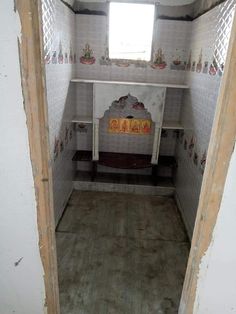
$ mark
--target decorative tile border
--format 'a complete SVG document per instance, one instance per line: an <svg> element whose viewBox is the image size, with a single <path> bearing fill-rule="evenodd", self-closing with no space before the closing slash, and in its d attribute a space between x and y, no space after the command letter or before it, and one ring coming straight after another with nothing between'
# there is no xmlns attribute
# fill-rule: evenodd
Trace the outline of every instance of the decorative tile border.
<svg viewBox="0 0 236 314"><path fill-rule="evenodd" d="M46 64L75 64L77 63L77 59L76 54L73 50L71 46L70 47L68 50L68 51L63 52L63 46L61 41L60 39L58 50L54 50L51 52L47 52L47 54L45 54L45 59L44 57L45 63Z"/></svg>
<svg viewBox="0 0 236 314"><path fill-rule="evenodd" d="M172 60L169 65L165 60L165 55L162 48L158 48L154 54L153 61L147 62L148 61L136 60L110 59L109 54L108 48L106 48L103 55L99 59L99 64L102 66L111 66L113 65L126 68L132 65L137 68L144 68L151 67L152 69L159 70L169 69L175 71L188 71L195 72L199 74L208 74L211 76L217 75L222 76L224 68L224 64L220 64L216 57L217 52L215 51L211 60L203 60L203 48L201 48L198 57L197 61L192 59L193 52L189 50L188 59L186 62L185 58L185 50L181 51L177 49L175 49L172 55ZM83 50L83 54L80 58L80 63L90 65L94 64L96 62L96 58L93 55L94 53L89 44L87 44Z"/></svg>
<svg viewBox="0 0 236 314"><path fill-rule="evenodd" d="M167 66L167 64L165 60L165 56L161 48L160 47L154 55L154 59L152 63L151 62L151 67L154 69L158 69L162 70L166 68Z"/></svg>
<svg viewBox="0 0 236 314"><path fill-rule="evenodd" d="M90 65L94 64L96 60L94 56L93 55L93 50L91 49L89 44L88 43L85 46L84 50L83 48L83 54L80 58L80 63L88 65Z"/></svg>
<svg viewBox="0 0 236 314"><path fill-rule="evenodd" d="M151 120L145 119L141 119L115 118L109 118L108 133L125 134L126 134L147 135L151 133Z"/></svg>
<svg viewBox="0 0 236 314"><path fill-rule="evenodd" d="M73 124L65 126L65 127L59 136L55 136L54 142L53 157L54 162L56 161L59 156L65 149L68 145L71 140L72 140L73 136Z"/></svg>
<svg viewBox="0 0 236 314"><path fill-rule="evenodd" d="M197 141L195 136L190 134L191 133L187 134L187 132L181 131L178 137L178 139L179 143L183 146L183 150L187 153L188 157L193 161L193 163L199 170L202 175L204 174L205 167L207 154L206 149L204 151L200 152L198 148Z"/></svg>

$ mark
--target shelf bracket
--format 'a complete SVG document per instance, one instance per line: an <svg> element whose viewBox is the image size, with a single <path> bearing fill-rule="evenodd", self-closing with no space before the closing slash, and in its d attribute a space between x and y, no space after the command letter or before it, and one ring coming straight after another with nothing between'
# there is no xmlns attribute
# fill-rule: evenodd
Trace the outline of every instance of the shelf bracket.
<svg viewBox="0 0 236 314"><path fill-rule="evenodd" d="M153 145L153 149L151 163L155 165L159 164L158 163L159 149L160 145L161 131L161 127L160 129L156 123L155 124L154 138Z"/></svg>
<svg viewBox="0 0 236 314"><path fill-rule="evenodd" d="M158 163L158 159L160 147L161 135L162 126L164 113L165 104L166 96L166 88L164 88L162 92L162 96L161 103L159 107L159 113L158 111L159 119L160 123L158 124L156 121L155 126L154 136L153 145L153 149L151 162L153 165L157 165Z"/></svg>
<svg viewBox="0 0 236 314"><path fill-rule="evenodd" d="M98 161L99 159L99 120L98 118L94 118L93 123L93 157L93 161Z"/></svg>

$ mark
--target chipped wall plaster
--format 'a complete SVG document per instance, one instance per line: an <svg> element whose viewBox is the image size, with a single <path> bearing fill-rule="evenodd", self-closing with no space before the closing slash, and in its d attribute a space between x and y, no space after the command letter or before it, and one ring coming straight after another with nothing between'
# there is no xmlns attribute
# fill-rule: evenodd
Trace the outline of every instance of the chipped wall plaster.
<svg viewBox="0 0 236 314"><path fill-rule="evenodd" d="M1 201L0 212L0 243L1 248L0 271L0 313L8 314L12 313L23 314L28 313L41 314L46 313L45 302L44 274L38 245L39 239L37 224L37 207L35 196L35 192L29 148L28 133L22 93L18 46L21 28L18 14L14 10L14 0L1 0L0 5L0 92L1 96L0 117L0 128L2 136L0 143L0 166L1 182L0 197Z"/></svg>
<svg viewBox="0 0 236 314"><path fill-rule="evenodd" d="M227 176L222 200L214 231L211 242L205 254L202 258L199 270L196 295L194 306L194 314L205 314L210 313L219 314L217 313L231 314L236 313L236 271L235 267L236 263L236 249L234 241L236 238L236 230L235 226L236 216L236 196L235 192L236 178L236 150L234 150L231 160Z"/></svg>

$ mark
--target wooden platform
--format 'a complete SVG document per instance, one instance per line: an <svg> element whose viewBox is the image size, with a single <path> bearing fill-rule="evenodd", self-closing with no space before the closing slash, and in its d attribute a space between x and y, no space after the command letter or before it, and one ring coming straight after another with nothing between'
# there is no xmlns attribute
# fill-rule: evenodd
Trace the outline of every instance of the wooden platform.
<svg viewBox="0 0 236 314"><path fill-rule="evenodd" d="M152 167L151 160L151 155L137 154L120 153L108 152L99 152L99 160L96 162L101 165L110 167L114 168L127 169L139 169ZM78 150L73 157L72 161L92 161L92 151L82 150ZM172 167L176 166L176 160L174 156L159 156L159 165L162 165Z"/></svg>
<svg viewBox="0 0 236 314"><path fill-rule="evenodd" d="M95 181L98 175L97 166L100 165L112 168L125 169L139 169L152 168L152 174L150 177L152 181L152 185L157 185L159 180L157 175L158 167L162 166L171 168L172 175L169 179L173 180L174 174L177 167L177 164L174 156L159 156L158 165L151 164L151 155L137 154L118 153L110 152L99 152L99 161L92 161L92 151L82 150L78 150L73 157L72 161L84 161L91 162L92 164L90 175L91 175L91 181Z"/></svg>

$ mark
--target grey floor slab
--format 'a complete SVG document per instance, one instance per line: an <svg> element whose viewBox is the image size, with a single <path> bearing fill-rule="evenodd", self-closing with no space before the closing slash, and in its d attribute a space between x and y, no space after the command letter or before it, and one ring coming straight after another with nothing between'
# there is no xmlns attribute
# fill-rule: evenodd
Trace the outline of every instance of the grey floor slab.
<svg viewBox="0 0 236 314"><path fill-rule="evenodd" d="M116 193L74 191L70 199L66 210L57 229L57 247L61 312L63 314L160 314L168 314L177 313L189 250L189 245L185 230L173 199L166 197L135 195Z"/></svg>

